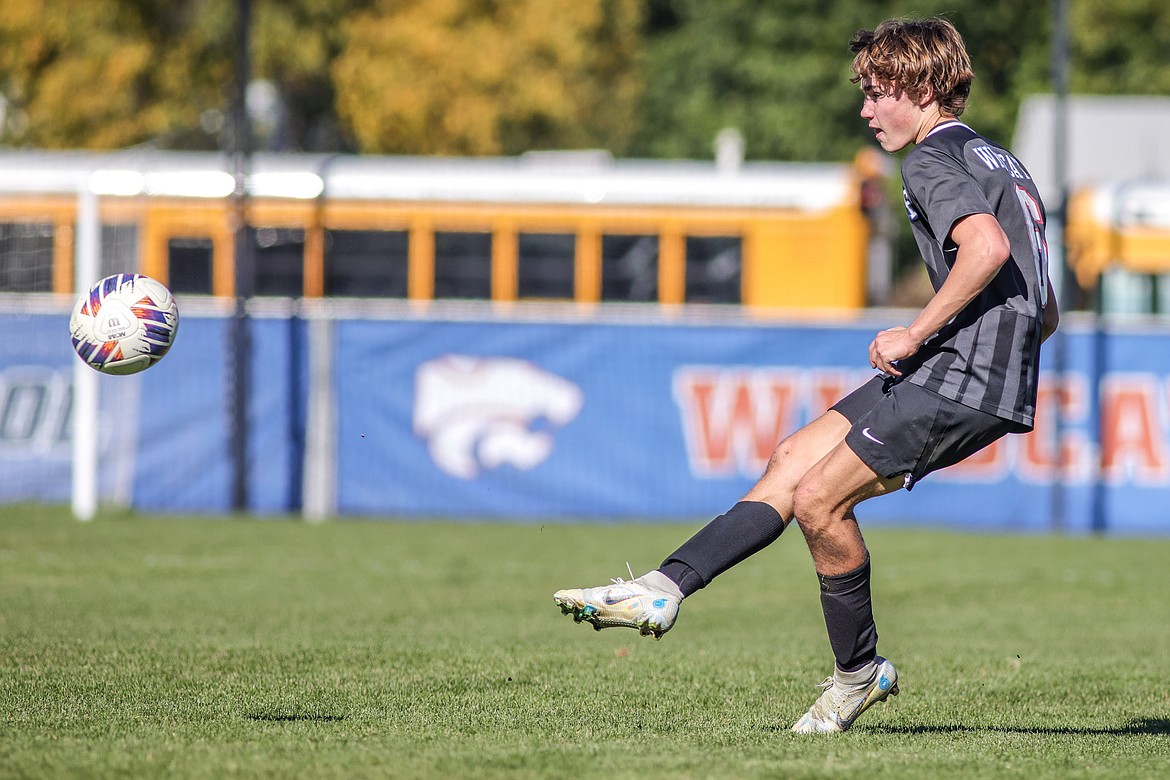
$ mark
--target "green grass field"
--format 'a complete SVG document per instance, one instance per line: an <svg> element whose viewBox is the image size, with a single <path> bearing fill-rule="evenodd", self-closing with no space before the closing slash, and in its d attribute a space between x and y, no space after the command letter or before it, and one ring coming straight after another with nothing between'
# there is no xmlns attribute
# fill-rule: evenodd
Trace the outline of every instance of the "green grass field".
<svg viewBox="0 0 1170 780"><path fill-rule="evenodd" d="M163 519L111 516L80 525L59 507L5 507L0 513L0 771L2 777L390 777L1149 778L1170 776L1170 541L983 535L876 529L869 533L882 652L898 662L902 695L869 711L847 735L803 738L787 730L810 703L831 666L810 559L797 531L733 571L685 604L677 627L659 643L625 630L594 631L561 615L550 598L557 587L591 585L651 567L699 525L456 524Z"/></svg>

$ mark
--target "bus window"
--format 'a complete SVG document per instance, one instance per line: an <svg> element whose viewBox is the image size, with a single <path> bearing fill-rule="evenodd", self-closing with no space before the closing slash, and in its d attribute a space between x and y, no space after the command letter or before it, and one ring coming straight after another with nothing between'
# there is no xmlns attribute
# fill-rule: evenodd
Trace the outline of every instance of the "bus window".
<svg viewBox="0 0 1170 780"><path fill-rule="evenodd" d="M326 235L325 262L325 294L329 296L384 297L403 298L407 297L407 279L409 239L407 231L379 231L329 230Z"/></svg>
<svg viewBox="0 0 1170 780"><path fill-rule="evenodd" d="M0 223L0 292L52 292L53 242L53 223Z"/></svg>
<svg viewBox="0 0 1170 780"><path fill-rule="evenodd" d="M249 229L255 267L255 294L265 296L302 297L304 288L304 253L305 239L304 230L300 228L262 227Z"/></svg>
<svg viewBox="0 0 1170 780"><path fill-rule="evenodd" d="M168 284L173 293L208 295L212 294L213 243L210 238L173 238L168 241Z"/></svg>
<svg viewBox="0 0 1170 780"><path fill-rule="evenodd" d="M742 276L741 241L740 237L703 237L687 236L686 241L686 274L685 301L692 303L741 303L741 280Z"/></svg>
<svg viewBox="0 0 1170 780"><path fill-rule="evenodd" d="M640 235L603 235L601 244L602 260L602 277L601 300L608 301L652 302L658 299L658 236Z"/></svg>
<svg viewBox="0 0 1170 780"><path fill-rule="evenodd" d="M572 299L574 295L575 234L532 233L519 233L518 238L518 298Z"/></svg>
<svg viewBox="0 0 1170 780"><path fill-rule="evenodd" d="M491 297L491 234L476 232L452 232L436 231L434 235L434 270L435 276L434 297L439 298L487 299Z"/></svg>

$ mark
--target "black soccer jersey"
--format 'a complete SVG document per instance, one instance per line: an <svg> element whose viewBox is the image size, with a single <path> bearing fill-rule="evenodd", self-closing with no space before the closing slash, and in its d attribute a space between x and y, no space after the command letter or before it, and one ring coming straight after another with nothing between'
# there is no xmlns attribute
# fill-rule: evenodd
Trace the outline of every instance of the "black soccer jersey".
<svg viewBox="0 0 1170 780"><path fill-rule="evenodd" d="M1015 422L1028 430L1034 425L1042 315L1047 291L1047 247L1045 239L1045 211L1032 176L1010 152L986 139L956 120L938 126L906 156L901 166L905 204L913 232L936 291L945 283L958 251L949 234L960 217L983 212L995 216L1010 241L1011 256L982 293L921 347L919 352L898 364L907 380L954 400Z"/></svg>

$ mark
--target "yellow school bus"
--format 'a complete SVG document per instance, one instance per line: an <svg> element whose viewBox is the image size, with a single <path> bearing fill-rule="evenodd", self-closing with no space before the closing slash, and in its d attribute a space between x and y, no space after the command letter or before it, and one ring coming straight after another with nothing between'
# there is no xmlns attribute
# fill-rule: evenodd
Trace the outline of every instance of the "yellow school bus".
<svg viewBox="0 0 1170 780"><path fill-rule="evenodd" d="M236 240L245 235L254 270L254 293L263 296L577 302L635 302L664 305L733 304L764 312L775 309L854 310L864 306L868 225L860 205L860 173L849 164L740 163L728 171L711 162L615 160L603 152L537 153L511 158L378 157L349 155L257 154L249 159L245 187L237 190L231 159L225 154L142 151L101 152L0 152L0 292L74 292L75 232L82 195L95 198L101 226L103 271L136 271L156 277L183 295L236 296Z"/></svg>
<svg viewBox="0 0 1170 780"><path fill-rule="evenodd" d="M1096 183L1078 190L1070 199L1066 234L1068 262L1082 288L1096 291L1099 309L1108 313L1170 314L1170 182L1140 179Z"/></svg>
<svg viewBox="0 0 1170 780"><path fill-rule="evenodd" d="M1140 273L1160 274L1170 271L1170 182L1133 180L1105 183L1084 188L1070 197L1068 236L1069 261L1082 286L1093 287L1102 272L1113 266Z"/></svg>

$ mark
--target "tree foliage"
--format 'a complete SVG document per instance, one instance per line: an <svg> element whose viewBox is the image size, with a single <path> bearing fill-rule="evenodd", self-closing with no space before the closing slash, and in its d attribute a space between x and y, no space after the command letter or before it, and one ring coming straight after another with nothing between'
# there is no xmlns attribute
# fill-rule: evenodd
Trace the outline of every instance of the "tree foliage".
<svg viewBox="0 0 1170 780"><path fill-rule="evenodd" d="M344 31L347 19L373 6L373 0L256 0L252 36L254 76L273 82L282 101L281 125L272 137L260 137L262 144L275 149L297 149L313 151L338 151L353 148L355 143L352 128L340 120L337 110L338 91L330 70L345 50L347 41Z"/></svg>
<svg viewBox="0 0 1170 780"><path fill-rule="evenodd" d="M946 15L963 31L978 74L967 118L990 137L1010 142L1020 99L1050 89L1050 3L1013 0L440 0L253 0L252 73L270 84L279 99L273 127L260 125L259 142L266 148L435 154L510 154L538 148L604 147L619 155L709 157L718 130L734 125L745 138L747 155L754 159L845 160L869 141L848 71L850 34L890 16ZM147 143L168 148L223 147L232 88L236 0L0 0L0 144L52 148L117 148ZM1073 92L1105 94L1169 94L1170 81L1164 53L1170 46L1170 5L1163 0L1066 0L1071 15Z"/></svg>
<svg viewBox="0 0 1170 780"><path fill-rule="evenodd" d="M78 148L117 148L146 143L169 148L215 148L224 144L233 92L236 2L225 0L0 0L0 85L6 105L6 121L0 131L0 141L9 145ZM337 122L329 67L341 49L337 19L369 4L358 0L255 0L251 43L254 74L274 81L283 103L286 135L277 141L292 148L336 148L344 144L344 134Z"/></svg>
<svg viewBox="0 0 1170 780"><path fill-rule="evenodd" d="M943 14L959 27L971 51L978 76L970 113L988 134L1008 141L1022 90L1044 89L1047 82L1048 6L1043 3L1020 3L1016 0L953 0L943 3L824 0L654 0L645 45L646 96L636 151L653 156L709 156L712 141L721 126L737 126L745 138L748 157L767 159L825 160L850 158L865 139L865 128L856 115L860 106L857 90L850 83L848 41L857 29L871 28L885 18Z"/></svg>
<svg viewBox="0 0 1170 780"><path fill-rule="evenodd" d="M1075 33L1076 46L1074 52L1076 66L1073 72L1072 89L1079 92L1107 94L1170 95L1170 69L1167 65L1167 53L1170 49L1170 5L1163 0L1097 0L1086 2L1071 2L1070 24Z"/></svg>
<svg viewBox="0 0 1170 780"><path fill-rule="evenodd" d="M208 5L226 6L226 2L202 3L191 0L88 0L82 3L65 0L0 0L0 82L5 102L4 143L51 147L114 148L156 139L173 142L185 131L199 126L202 111L218 109L222 103L221 87L230 77L231 62L228 58L211 56L218 37L228 29L194 23L209 16Z"/></svg>
<svg viewBox="0 0 1170 780"><path fill-rule="evenodd" d="M417 0L381 3L369 11L352 16L345 24L346 48L333 67L340 116L351 127L361 147L375 152L485 154L516 153L532 148L600 146L623 152L634 126L638 78L631 64L638 45L639 2L632 0Z"/></svg>

